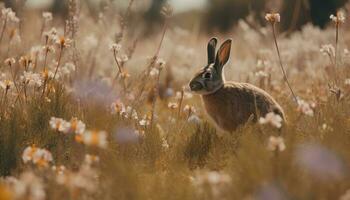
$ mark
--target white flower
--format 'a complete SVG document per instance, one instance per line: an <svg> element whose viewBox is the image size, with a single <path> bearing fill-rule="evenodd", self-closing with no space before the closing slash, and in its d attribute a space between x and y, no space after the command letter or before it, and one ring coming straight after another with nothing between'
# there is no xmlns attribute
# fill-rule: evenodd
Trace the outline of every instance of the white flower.
<svg viewBox="0 0 350 200"><path fill-rule="evenodd" d="M2 14L3 18L10 21L10 22L17 23L19 22L19 20L16 16L16 13L12 11L12 8L3 8L2 10Z"/></svg>
<svg viewBox="0 0 350 200"><path fill-rule="evenodd" d="M34 146L29 146L27 147L26 147L22 154L22 159L24 163L26 163L32 160L34 152L36 151L36 147Z"/></svg>
<svg viewBox="0 0 350 200"><path fill-rule="evenodd" d="M194 106L186 105L185 104L184 110L183 108L184 112L192 113L195 113L196 111L195 107Z"/></svg>
<svg viewBox="0 0 350 200"><path fill-rule="evenodd" d="M70 63L66 63L63 67L59 68L59 72L62 76L67 75L68 75L72 72L76 70L76 66L72 63L68 62Z"/></svg>
<svg viewBox="0 0 350 200"><path fill-rule="evenodd" d="M164 149L168 149L169 147L169 145L166 139L164 138L162 138L162 146Z"/></svg>
<svg viewBox="0 0 350 200"><path fill-rule="evenodd" d="M165 66L166 63L163 59L159 58L156 60L156 68L161 69Z"/></svg>
<svg viewBox="0 0 350 200"><path fill-rule="evenodd" d="M199 124L201 123L201 120L197 115L193 114L186 120L190 123Z"/></svg>
<svg viewBox="0 0 350 200"><path fill-rule="evenodd" d="M85 155L84 163L88 165L91 165L95 163L98 163L100 160L99 156L88 154Z"/></svg>
<svg viewBox="0 0 350 200"><path fill-rule="evenodd" d="M76 134L83 134L86 128L85 122L84 124L81 120L79 120L76 118L72 118L69 124L70 126L70 132L72 132Z"/></svg>
<svg viewBox="0 0 350 200"><path fill-rule="evenodd" d="M193 96L193 94L189 92L184 91L183 98L186 99L191 99ZM181 99L182 97L182 92L181 91L177 91L175 97L177 99Z"/></svg>
<svg viewBox="0 0 350 200"><path fill-rule="evenodd" d="M49 122L51 128L60 132L67 133L68 133L71 127L71 124L68 122L60 118L51 117L51 118Z"/></svg>
<svg viewBox="0 0 350 200"><path fill-rule="evenodd" d="M259 124L269 124L277 128L281 128L282 126L282 122L283 120L281 116L277 114L273 113L275 112L270 112L269 114L268 112L264 118L262 116L259 120Z"/></svg>
<svg viewBox="0 0 350 200"><path fill-rule="evenodd" d="M280 22L280 14L278 13L267 13L265 16L265 18L268 22L273 23Z"/></svg>
<svg viewBox="0 0 350 200"><path fill-rule="evenodd" d="M142 118L139 122L139 125L144 126L148 126L150 123L150 121L145 118L143 120Z"/></svg>
<svg viewBox="0 0 350 200"><path fill-rule="evenodd" d="M31 71L28 72L24 71L22 76L21 77L22 82L23 82L29 86L41 87L40 86L44 83L43 82L41 74L31 72Z"/></svg>
<svg viewBox="0 0 350 200"><path fill-rule="evenodd" d="M345 23L345 18L346 20L344 13L340 11L335 15L330 15L330 19L336 24L338 25L344 23Z"/></svg>
<svg viewBox="0 0 350 200"><path fill-rule="evenodd" d="M104 131L86 131L80 136L82 137L81 139L84 144L90 146L94 146L102 148L106 148L108 143L107 142L107 133Z"/></svg>
<svg viewBox="0 0 350 200"><path fill-rule="evenodd" d="M46 23L50 21L52 21L53 17L51 12L44 12L43 11L42 16Z"/></svg>
<svg viewBox="0 0 350 200"><path fill-rule="evenodd" d="M45 149L41 149L39 148L34 152L33 156L33 160L32 158L33 163L39 166L45 166L45 168L48 164L48 163L53 161L53 158L51 153Z"/></svg>
<svg viewBox="0 0 350 200"><path fill-rule="evenodd" d="M120 58L117 59L120 60L122 62L127 62L129 58L128 57L126 54L122 54Z"/></svg>
<svg viewBox="0 0 350 200"><path fill-rule="evenodd" d="M31 161L34 164L40 167L47 167L49 163L53 161L53 159L52 155L48 150L35 147L35 145L30 146L26 147L22 154L22 159L24 163L27 163Z"/></svg>
<svg viewBox="0 0 350 200"><path fill-rule="evenodd" d="M260 78L263 78L268 77L268 73L264 72L266 71L259 70L259 71L255 73L255 77L256 76Z"/></svg>
<svg viewBox="0 0 350 200"><path fill-rule="evenodd" d="M320 51L322 53L325 55L326 55L334 57L335 55L335 49L332 44L325 44L327 45L322 45Z"/></svg>
<svg viewBox="0 0 350 200"><path fill-rule="evenodd" d="M117 53L121 50L122 46L120 44L114 43L110 45L109 48L110 50L116 53Z"/></svg>
<svg viewBox="0 0 350 200"><path fill-rule="evenodd" d="M277 137L271 136L269 138L268 144L267 146L268 150L272 151L276 151L276 150L280 151L284 151L286 148L284 141L285 140L281 137Z"/></svg>
<svg viewBox="0 0 350 200"><path fill-rule="evenodd" d="M314 112L313 109L315 106L315 104L313 103L310 104L303 100L299 99L298 102L298 106L297 110L303 114L307 115L308 116L312 117L314 116Z"/></svg>
<svg viewBox="0 0 350 200"><path fill-rule="evenodd" d="M168 104L168 108L173 109L174 109L178 108L178 104L173 102L169 102Z"/></svg>
<svg viewBox="0 0 350 200"><path fill-rule="evenodd" d="M350 85L350 78L344 80L346 81L345 82L344 81L345 85Z"/></svg>
<svg viewBox="0 0 350 200"><path fill-rule="evenodd" d="M66 172L66 167L63 165L57 166L55 165L50 168L58 175L60 175L64 174L65 170Z"/></svg>
<svg viewBox="0 0 350 200"><path fill-rule="evenodd" d="M153 67L153 69L152 67L149 74L151 75L149 76L157 76L159 74L159 70L157 68Z"/></svg>
<svg viewBox="0 0 350 200"><path fill-rule="evenodd" d="M45 191L45 190L42 179L41 179L31 172L25 172L21 174L19 179L14 179L12 182L13 192L14 190L14 196L18 199L27 199L44 200L46 196Z"/></svg>
<svg viewBox="0 0 350 200"><path fill-rule="evenodd" d="M4 63L9 66L13 66L16 62L17 61L13 58L9 58L5 59Z"/></svg>

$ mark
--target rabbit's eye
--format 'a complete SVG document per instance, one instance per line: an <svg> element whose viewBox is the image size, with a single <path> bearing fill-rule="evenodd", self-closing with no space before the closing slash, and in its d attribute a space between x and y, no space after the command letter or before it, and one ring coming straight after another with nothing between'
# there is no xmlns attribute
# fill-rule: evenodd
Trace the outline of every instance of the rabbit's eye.
<svg viewBox="0 0 350 200"><path fill-rule="evenodd" d="M206 72L203 74L203 78L208 79L212 78L212 73L210 72Z"/></svg>

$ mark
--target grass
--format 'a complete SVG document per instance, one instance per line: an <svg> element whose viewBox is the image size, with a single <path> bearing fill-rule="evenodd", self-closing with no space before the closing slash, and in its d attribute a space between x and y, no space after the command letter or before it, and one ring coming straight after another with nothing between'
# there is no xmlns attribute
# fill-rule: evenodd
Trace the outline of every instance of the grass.
<svg viewBox="0 0 350 200"><path fill-rule="evenodd" d="M345 26L337 40L337 79L339 83L330 92L328 80L332 80L333 74L328 72L334 68L328 57L319 52L320 47L334 40L334 27L321 30L309 25L287 37L279 37L280 58L284 61L284 68L295 93L306 102L303 106L294 103L281 75L273 46L272 33L268 32L264 39L252 29L246 29L243 22L228 35L220 35L220 38L233 37L233 57L226 69L227 79L246 81L264 88L277 99L286 112L287 122L280 131L272 126L249 123L230 134L219 131L207 117L199 97L190 95L183 87L199 68L206 63L205 46L208 36L202 33L198 36L171 23L171 18L167 19L167 29L148 38L133 35L132 32L138 29L130 25L122 28L121 50L108 50L120 28L111 24L115 11L106 9L101 15L100 22L96 23L83 6L73 33L63 32L63 20L57 15L43 27L39 12L24 11L22 28L18 31L18 23L7 18L0 52L0 81L8 87L0 87L0 177L0 199L215 199L338 199L350 189L349 164L350 119L349 86L345 81L349 76L349 56L341 52L347 45L349 29ZM52 156L52 160L38 155L28 154L32 161L25 163L22 157L25 149L33 144L38 148L46 149ZM58 29L57 36L65 36L65 41L73 34L75 38L74 45L65 47L55 44L55 36L46 32L54 26ZM270 136L283 137L286 150L268 150ZM95 135L88 138L85 133L79 135L71 120L75 116ZM50 127L51 116L71 122L68 129L61 130ZM9 41L8 30L16 29L22 41ZM38 77L30 76L25 82L21 77L25 71L36 73ZM38 45L42 49L53 48L57 51L36 51L32 48ZM9 65L3 62L8 58L13 58L17 61ZM194 107L195 111L183 111L187 104ZM86 154L98 156L96 160L86 158ZM67 63L74 63L76 70L69 69ZM99 131L106 131L106 146L102 135ZM24 55L31 61L23 64ZM257 60L264 61L265 65L257 65ZM263 71L267 76L254 75ZM161 59L166 61L165 65L160 66ZM175 103L173 108L169 108L169 103ZM59 166L64 166L64 170L58 171ZM129 59L122 59L125 53Z"/></svg>

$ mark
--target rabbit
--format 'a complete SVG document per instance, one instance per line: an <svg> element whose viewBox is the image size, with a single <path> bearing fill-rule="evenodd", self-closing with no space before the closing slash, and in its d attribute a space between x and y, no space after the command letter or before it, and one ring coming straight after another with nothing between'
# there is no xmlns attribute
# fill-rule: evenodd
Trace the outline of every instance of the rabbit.
<svg viewBox="0 0 350 200"><path fill-rule="evenodd" d="M232 132L249 121L252 115L252 121L254 122L258 121L258 116L264 116L268 113L273 112L281 116L284 123L285 121L285 115L283 110L273 97L263 90L251 84L247 83L231 82L233 81L226 82L224 77L223 70L224 65L228 62L230 55L232 39L228 39L223 43L215 56L217 42L217 38L212 38L208 43L207 49L208 57L208 64L198 72L190 82L189 84L189 88L192 92L201 96L206 112L215 123L218 128L227 132Z"/></svg>

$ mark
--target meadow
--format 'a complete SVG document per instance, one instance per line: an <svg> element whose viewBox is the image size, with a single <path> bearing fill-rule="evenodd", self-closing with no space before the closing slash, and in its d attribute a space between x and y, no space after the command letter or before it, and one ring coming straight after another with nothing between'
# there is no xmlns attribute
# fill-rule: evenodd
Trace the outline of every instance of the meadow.
<svg viewBox="0 0 350 200"><path fill-rule="evenodd" d="M186 29L174 23L171 7L165 6L162 10L163 21L161 29L153 35L142 37L142 23L139 28L131 27L127 20L133 9L132 5L119 12L107 5L97 16L93 16L86 7L76 5L77 1L71 0L66 18L49 12L22 10L16 13L10 8L1 7L0 47L0 200L92 199L245 199L279 200L284 199L350 199L350 54L347 48L350 43L350 27L345 17L347 9L331 16L326 29L320 29L310 24L295 32L278 33L279 20L284 20L281 12L280 19L267 17L266 26L254 29L242 19L229 34L205 34L198 28ZM229 37L233 40L230 60L225 69L226 79L254 84L270 93L283 108L287 117L287 124L280 124L277 120L262 117L257 123L248 123L232 133L228 133L218 130L206 114L199 96L191 93L188 88L188 83L197 71L207 63L206 45L209 39L215 36L222 42ZM286 75L297 101L293 97L281 70L281 66L285 69Z"/></svg>

